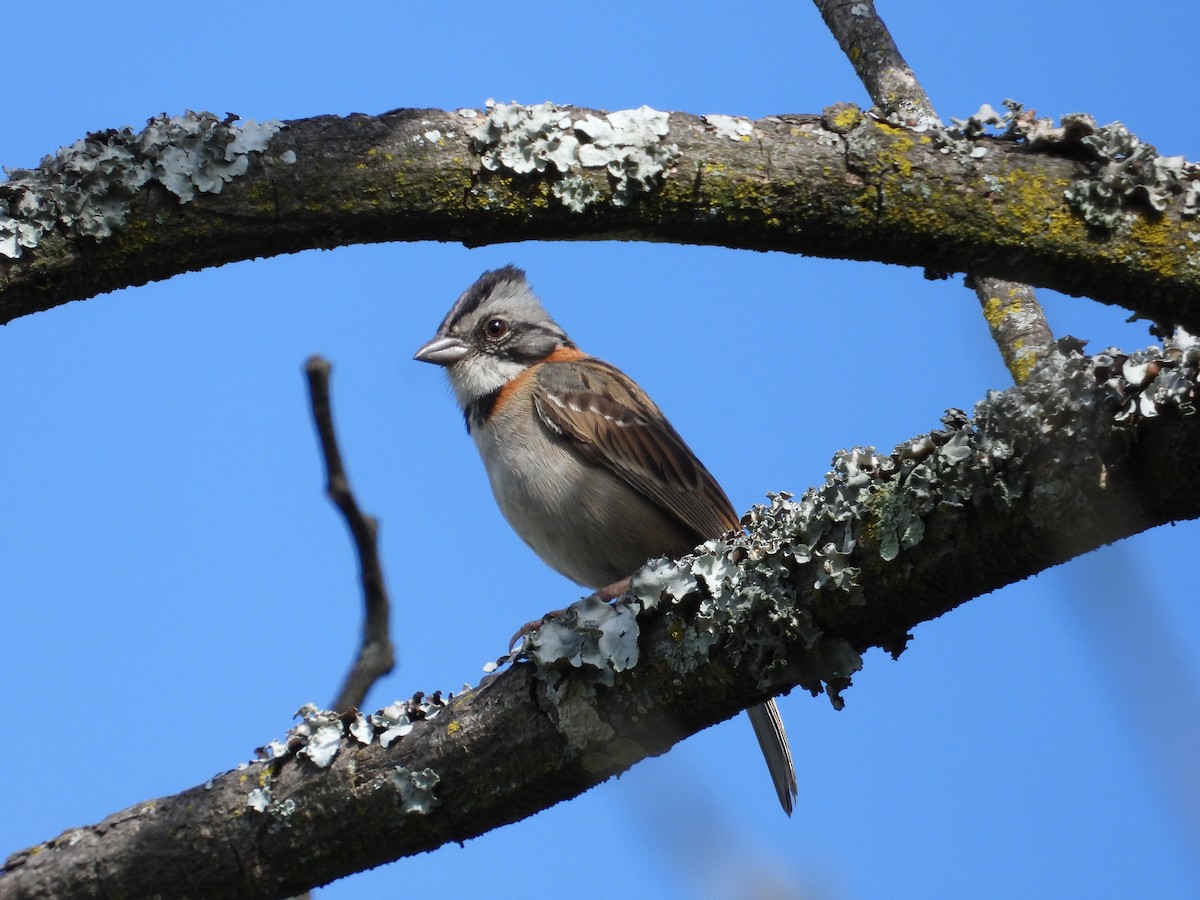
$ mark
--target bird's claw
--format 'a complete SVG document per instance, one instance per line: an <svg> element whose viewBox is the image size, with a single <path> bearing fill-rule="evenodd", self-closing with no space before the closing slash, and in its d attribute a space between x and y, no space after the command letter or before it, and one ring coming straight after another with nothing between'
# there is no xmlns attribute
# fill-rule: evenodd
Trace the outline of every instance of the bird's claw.
<svg viewBox="0 0 1200 900"><path fill-rule="evenodd" d="M544 615L539 619L530 621L521 626L512 637L508 646L509 655L511 654L516 644L529 634L537 630L548 621L563 616L570 607L552 611ZM631 581L629 576L616 582L600 588L595 591L594 595L604 602L609 603L629 590Z"/></svg>
<svg viewBox="0 0 1200 900"><path fill-rule="evenodd" d="M531 633L537 630L549 620L560 617L566 612L566 608L549 612L538 619L530 621L521 626L512 637L508 646L509 655L517 644L517 643Z"/></svg>

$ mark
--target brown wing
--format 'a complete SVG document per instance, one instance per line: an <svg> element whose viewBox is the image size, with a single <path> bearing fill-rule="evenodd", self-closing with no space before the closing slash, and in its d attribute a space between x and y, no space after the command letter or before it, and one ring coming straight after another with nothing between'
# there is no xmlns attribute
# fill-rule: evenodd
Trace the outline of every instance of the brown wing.
<svg viewBox="0 0 1200 900"><path fill-rule="evenodd" d="M533 395L536 410L547 426L573 442L581 456L613 472L669 512L695 534L697 542L740 528L738 517L725 493L647 395L615 367L590 357L565 362L553 362L537 367Z"/></svg>

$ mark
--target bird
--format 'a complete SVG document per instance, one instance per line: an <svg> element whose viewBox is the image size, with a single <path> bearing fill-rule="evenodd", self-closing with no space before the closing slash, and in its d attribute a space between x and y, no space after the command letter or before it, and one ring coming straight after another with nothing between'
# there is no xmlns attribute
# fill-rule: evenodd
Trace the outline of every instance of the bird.
<svg viewBox="0 0 1200 900"><path fill-rule="evenodd" d="M651 558L683 556L705 541L742 528L728 496L643 389L619 368L581 351L551 316L534 293L523 270L511 265L484 272L455 302L432 337L417 350L413 359L443 367L485 468L498 507L515 532L551 568L609 601L627 590L630 576ZM773 700L747 710L783 810L791 815L798 789L784 725Z"/></svg>

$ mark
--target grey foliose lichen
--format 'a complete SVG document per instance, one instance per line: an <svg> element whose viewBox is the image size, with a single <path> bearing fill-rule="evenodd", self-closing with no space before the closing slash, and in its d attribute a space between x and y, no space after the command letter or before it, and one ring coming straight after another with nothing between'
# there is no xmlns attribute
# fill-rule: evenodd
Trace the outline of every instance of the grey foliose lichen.
<svg viewBox="0 0 1200 900"><path fill-rule="evenodd" d="M1088 168L1064 193L1066 201L1091 227L1111 232L1121 226L1131 211L1165 212L1173 198L1182 195L1184 218L1200 216L1200 166L1180 156L1161 157L1153 146L1136 138L1120 121L1098 127L1091 115L1065 114L1057 127L1049 118L1038 118L1034 110L1025 110L1021 103L1005 99L1003 115L986 104L968 119L952 119L955 128L941 130L938 135L943 151L976 157L986 154L986 148L975 141L983 136L1026 144L1033 149L1049 149L1081 158Z"/></svg>
<svg viewBox="0 0 1200 900"><path fill-rule="evenodd" d="M420 691L408 700L398 700L369 715L353 709L343 713L322 709L311 703L303 705L294 715L301 721L288 731L287 739L271 741L259 750L259 757L267 759L277 759L290 756L307 759L319 768L327 768L350 739L364 746L376 742L385 749L393 742L409 734L416 722L434 718L446 707L440 690L429 696Z"/></svg>
<svg viewBox="0 0 1200 900"><path fill-rule="evenodd" d="M318 768L329 768L340 751L352 746L350 740L365 746L377 741L384 748L410 732L414 722L436 717L445 707L440 691L428 696L420 692L408 701L399 700L368 716L354 709L341 713L322 709L311 703L300 708L295 715L301 721L288 732L287 741L273 741L259 750L259 758L276 760L292 757L306 759ZM400 765L388 775L377 776L373 784L375 790L390 789L395 793L396 804L403 815L427 815L440 803L434 792L442 777L431 768L412 770ZM296 810L296 801L289 799L280 804L272 798L270 768L259 773L259 784L247 793L246 805L257 813L269 813L279 826Z"/></svg>
<svg viewBox="0 0 1200 900"><path fill-rule="evenodd" d="M734 664L759 667L763 688L798 682L815 694L825 691L840 708L839 691L849 684L849 676L861 666L860 656L845 642L827 638L814 626L809 611L796 603L796 589L789 580L789 564L811 564L816 588L857 594L856 569L846 564L847 554L831 538L829 529L810 520L813 497L796 504L785 494L777 494L768 507L757 507L747 516L748 533L706 543L677 562L664 558L652 561L633 576L629 594L611 605L593 596L581 600L528 636L520 652L535 664L535 674L545 685L545 695L555 708L561 729L575 747L613 738L612 729L595 715L592 702L597 685L613 685L617 674L638 664L639 613L664 607L675 618L670 630L674 641L663 649L669 664L683 676L707 664L711 647L719 643ZM778 658L783 641L801 644L803 651L791 662ZM793 525L813 538L813 547L784 534ZM766 607L768 624L760 629L749 627L750 618Z"/></svg>
<svg viewBox="0 0 1200 900"><path fill-rule="evenodd" d="M940 508L962 508L985 501L1001 510L1022 503L1051 518L1064 498L1092 489L1107 461L1097 457L1098 447L1113 460L1127 450L1134 436L1121 426L1170 411L1185 415L1193 414L1200 349L1179 331L1176 343L1126 354L1113 350L1087 357L1067 340L1043 360L1022 387L990 394L975 407L973 419L954 409L943 418L944 428L898 446L889 456L875 456L859 468L858 477L837 476L847 490L840 500L863 525L857 531L881 560L903 564L904 552L922 542L928 517Z"/></svg>
<svg viewBox="0 0 1200 900"><path fill-rule="evenodd" d="M1126 354L1113 347L1091 358L1094 375L1102 384L1114 409L1113 421L1130 426L1166 414L1193 415L1197 412L1198 382L1200 375L1200 340L1178 327L1162 348L1153 347Z"/></svg>
<svg viewBox="0 0 1200 900"><path fill-rule="evenodd" d="M738 117L721 114L706 114L701 116L701 120L708 126L713 129L718 136L736 142L748 142L752 140L755 131L753 122L743 117Z"/></svg>
<svg viewBox="0 0 1200 900"><path fill-rule="evenodd" d="M601 683L611 685L617 673L633 667L639 660L637 615L640 610L636 603L609 604L592 595L574 604L561 615L545 621L526 641L523 652L540 667L565 665L574 668L589 667L597 672Z"/></svg>
<svg viewBox="0 0 1200 900"><path fill-rule="evenodd" d="M441 779L435 771L428 767L421 770L410 770L401 765L396 767L391 776L393 786L397 792L397 801L404 815L427 815L440 803L434 792Z"/></svg>
<svg viewBox="0 0 1200 900"><path fill-rule="evenodd" d="M218 193L227 182L247 172L250 155L264 150L283 123L223 120L210 113L189 111L181 116L159 115L136 133L129 127L93 133L43 159L37 169L5 169L10 179L0 185L0 254L13 260L38 245L45 233L61 230L70 237L106 238L126 221L133 196L149 181L157 181L184 203L193 200L197 192Z"/></svg>
<svg viewBox="0 0 1200 900"><path fill-rule="evenodd" d="M561 175L552 186L553 195L570 210L580 212L603 198L591 179L582 176L582 170L604 169L609 177L612 203L626 206L638 196L656 189L663 174L679 156L678 146L664 141L670 130L668 114L645 107L574 118L569 111L548 102L534 105L504 104L488 100L486 120L471 134L484 168L490 171L509 171L520 176L533 173Z"/></svg>
<svg viewBox="0 0 1200 900"><path fill-rule="evenodd" d="M525 637L520 652L534 663L536 677L543 683L545 695L555 710L556 723L570 745L579 749L611 740L615 735L611 726L599 717L593 703L597 686L615 684L616 674L635 666L639 660L637 616L641 610L640 603L624 600L609 604L593 595L578 601L558 616L548 619L536 630ZM568 677L571 670L583 670L584 678Z"/></svg>
<svg viewBox="0 0 1200 900"><path fill-rule="evenodd" d="M1000 140L1026 144L1033 149L1074 147L1080 144L1084 138L1097 130L1094 120L1086 114L1068 114L1063 116L1060 124L1056 126L1051 118L1037 116L1035 110L1026 110L1022 103L1006 98L1002 103L1006 111L1001 114L988 104L983 104L978 111L965 119L951 118L952 127L938 129L938 139L946 142L965 141L967 146L982 137L990 137Z"/></svg>
<svg viewBox="0 0 1200 900"><path fill-rule="evenodd" d="M1065 193L1068 202L1093 227L1107 231L1115 230L1122 222L1126 212L1131 209L1148 209L1156 213L1165 212L1173 196L1185 195L1184 216L1196 216L1200 199L1200 167L1181 156L1162 157L1151 144L1140 141L1119 121L1092 130L1082 138L1081 143L1091 155L1091 173L1076 180Z"/></svg>
<svg viewBox="0 0 1200 900"><path fill-rule="evenodd" d="M874 456L854 474L835 475L835 480L847 488L838 505L856 510L852 516L863 524L858 531L883 561L903 563L903 551L921 543L928 517L939 508L961 508L984 501L1001 510L1023 502L1035 511L1035 517L1054 518L1064 499L1092 489L1107 467L1128 451L1135 437L1130 426L1163 414L1194 415L1196 408L1197 380L1200 375L1200 343L1180 329L1164 347L1152 347L1126 354L1113 348L1089 357L1068 338L1040 363L1024 386L1001 392L992 392L976 406L972 420L954 409L943 418L944 428L900 445L888 456Z"/></svg>
<svg viewBox="0 0 1200 900"><path fill-rule="evenodd" d="M302 739L302 744L296 752L298 756L307 757L317 768L327 768L333 761L341 746L341 742L345 732L345 723L336 712L318 709L314 704L306 704L296 714L302 721L289 732L292 736Z"/></svg>

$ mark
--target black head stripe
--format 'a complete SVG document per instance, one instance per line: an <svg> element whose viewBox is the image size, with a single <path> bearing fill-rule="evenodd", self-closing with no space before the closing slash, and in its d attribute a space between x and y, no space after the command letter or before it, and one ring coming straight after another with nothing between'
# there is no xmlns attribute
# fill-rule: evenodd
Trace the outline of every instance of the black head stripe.
<svg viewBox="0 0 1200 900"><path fill-rule="evenodd" d="M507 282L515 282L522 283L526 281L525 271L510 264L498 269L486 271L462 295L450 310L438 330L444 332L455 322L470 315L491 295L498 285Z"/></svg>

